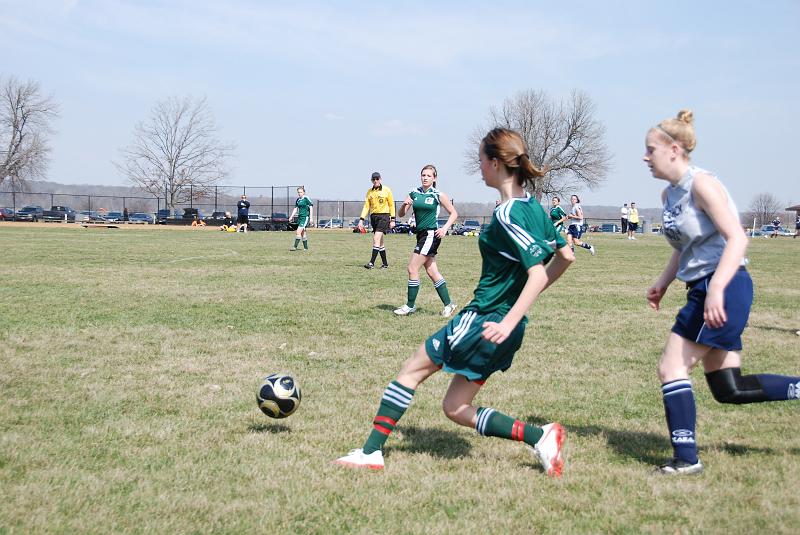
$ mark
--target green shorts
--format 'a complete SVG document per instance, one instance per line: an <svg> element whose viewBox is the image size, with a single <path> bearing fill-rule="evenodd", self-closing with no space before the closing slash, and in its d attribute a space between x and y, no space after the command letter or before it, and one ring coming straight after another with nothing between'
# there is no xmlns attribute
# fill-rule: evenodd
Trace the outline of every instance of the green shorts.
<svg viewBox="0 0 800 535"><path fill-rule="evenodd" d="M482 338L483 323L487 321L500 322L505 315L497 313L482 314L474 310L463 310L441 329L429 337L424 344L429 358L447 372L462 375L471 381L485 380L494 372L507 370L511 365L515 353L521 346L527 319L523 318L503 343L495 344Z"/></svg>

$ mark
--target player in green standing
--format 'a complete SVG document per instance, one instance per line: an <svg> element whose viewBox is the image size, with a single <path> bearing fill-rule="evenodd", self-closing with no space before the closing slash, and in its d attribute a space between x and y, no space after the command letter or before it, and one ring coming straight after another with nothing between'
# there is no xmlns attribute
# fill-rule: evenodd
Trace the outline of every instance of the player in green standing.
<svg viewBox="0 0 800 535"><path fill-rule="evenodd" d="M404 217L409 207L413 208L416 225L417 242L408 264L407 303L394 310L394 314L404 316L416 312L415 303L420 284L419 275L420 268L424 265L444 306L441 314L445 317L451 316L457 305L450 298L445 279L439 271L436 261L436 255L442 239L447 233L458 216L457 211L447 195L436 188L437 174L435 166L427 164L421 171L421 186L411 191L398 211L398 217ZM438 225L438 217L441 205L450 213L447 221L440 229Z"/></svg>
<svg viewBox="0 0 800 535"><path fill-rule="evenodd" d="M568 218L567 214L560 205L560 199L558 196L554 196L551 201L552 205L549 215L552 222L558 233L562 232L564 228L564 223Z"/></svg>
<svg viewBox="0 0 800 535"><path fill-rule="evenodd" d="M312 220L313 208L313 203L305 194L304 186L299 186L297 190L298 197L295 203L296 205L289 218L290 222L297 215L297 226L294 244L290 251L296 251L301 240L302 240L304 250L308 251L308 238L306 229Z"/></svg>
<svg viewBox="0 0 800 535"><path fill-rule="evenodd" d="M441 368L454 375L442 404L446 416L458 424L476 429L479 434L524 442L533 448L548 475L560 475L563 468L562 447L567 434L559 423L552 423L536 427L484 406L473 406L473 401L487 378L497 371L505 371L511 366L514 355L521 345L527 320L525 314L540 294L560 277L574 259L574 254L554 227L539 203L527 194L525 188L544 173L532 164L520 134L507 129L495 128L483 138L479 150L480 170L485 183L499 192L502 200L495 209L491 222L478 240L482 261L481 275L472 301L440 330L429 337L403 365L397 377L385 390L370 434L363 446L336 460L337 464L357 468L384 469L383 446L408 407L418 386Z"/></svg>

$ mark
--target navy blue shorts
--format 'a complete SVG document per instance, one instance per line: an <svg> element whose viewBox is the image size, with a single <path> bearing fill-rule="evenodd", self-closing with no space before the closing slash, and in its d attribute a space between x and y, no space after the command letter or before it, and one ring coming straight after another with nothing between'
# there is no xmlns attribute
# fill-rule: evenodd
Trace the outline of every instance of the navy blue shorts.
<svg viewBox="0 0 800 535"><path fill-rule="evenodd" d="M725 310L727 317L727 322L722 327L714 329L706 325L703 318L704 304L709 282L713 274L688 284L687 303L678 313L671 331L684 338L706 346L732 351L738 351L742 349L741 335L747 323L753 299L753 284L749 274L744 267L740 267L724 290Z"/></svg>
<svg viewBox="0 0 800 535"><path fill-rule="evenodd" d="M576 239L580 239L583 233L582 228L583 230L583 225L569 225L567 233L572 236Z"/></svg>

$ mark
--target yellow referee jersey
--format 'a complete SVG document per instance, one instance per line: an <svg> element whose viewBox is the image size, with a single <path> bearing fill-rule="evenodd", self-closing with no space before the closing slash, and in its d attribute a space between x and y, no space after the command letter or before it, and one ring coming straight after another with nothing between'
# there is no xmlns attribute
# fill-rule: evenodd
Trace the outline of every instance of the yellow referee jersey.
<svg viewBox="0 0 800 535"><path fill-rule="evenodd" d="M370 188L367 192L365 202L361 214L361 219L366 219L368 213L375 214L389 214L393 219L395 216L395 207L392 192L387 186L382 185L378 188Z"/></svg>

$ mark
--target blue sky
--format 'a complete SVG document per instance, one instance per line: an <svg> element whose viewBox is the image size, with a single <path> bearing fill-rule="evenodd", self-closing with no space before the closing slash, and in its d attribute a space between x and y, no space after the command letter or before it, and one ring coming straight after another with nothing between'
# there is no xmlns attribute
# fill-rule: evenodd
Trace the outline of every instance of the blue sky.
<svg viewBox="0 0 800 535"><path fill-rule="evenodd" d="M487 110L522 89L544 90L557 99L578 88L593 97L613 158L613 170L599 189L579 192L587 205L635 201L642 207L656 207L662 183L651 178L641 160L645 130L684 107L694 109L698 136L694 163L718 173L742 210L758 192L771 192L783 203L800 202L800 180L794 160L800 112L800 1L567 2L511 1L370 2L142 1L0 1L0 75L36 80L60 104L61 116L56 122L49 179L56 182L121 185L125 182L111 162L131 139L135 123L146 119L155 103L170 96L206 97L218 123L220 139L237 143L230 184L251 186L305 184L312 199L362 199L372 171L379 170L398 195L417 185L421 166L436 163L442 188L458 202L494 199L477 175L469 175L462 169L469 135L486 120Z"/></svg>

